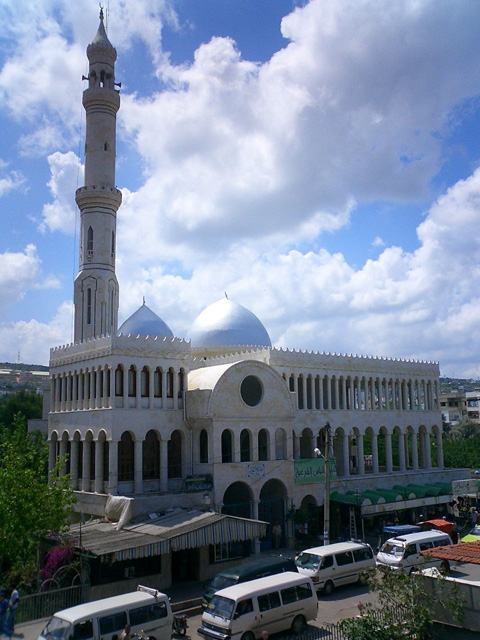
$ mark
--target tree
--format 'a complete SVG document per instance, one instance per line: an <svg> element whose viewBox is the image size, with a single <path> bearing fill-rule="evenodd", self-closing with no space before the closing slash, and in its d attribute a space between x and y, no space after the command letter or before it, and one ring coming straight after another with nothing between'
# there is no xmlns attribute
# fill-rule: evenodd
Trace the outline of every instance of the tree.
<svg viewBox="0 0 480 640"><path fill-rule="evenodd" d="M366 580L371 591L376 591L378 596L378 606L369 603L359 606L361 614L358 618L341 620L340 630L348 640L397 640L400 636L414 640L423 640L430 637L434 611L425 589L423 577L419 574L406 575L402 572L390 570L383 572L372 570L366 573ZM453 583L445 581L440 575L441 585L441 604L452 612L454 619L461 620L463 613L463 606L458 594L458 587Z"/></svg>
<svg viewBox="0 0 480 640"><path fill-rule="evenodd" d="M445 440L443 444L445 466L449 468L461 468L480 469L480 435L476 435L467 439L457 440Z"/></svg>
<svg viewBox="0 0 480 640"><path fill-rule="evenodd" d="M11 431L4 426L0 427L0 529L2 533L0 537L0 572L16 571L24 577L35 565L38 539L45 536L50 531L62 531L68 526L68 510L74 500L68 476L57 476L63 460L59 460L56 467L48 475L48 448L40 433L28 434L26 428L26 420L19 414L14 417Z"/></svg>
<svg viewBox="0 0 480 640"><path fill-rule="evenodd" d="M20 412L27 419L38 418L42 418L42 396L22 390L12 395L4 396L0 398L0 423L12 430L14 416Z"/></svg>

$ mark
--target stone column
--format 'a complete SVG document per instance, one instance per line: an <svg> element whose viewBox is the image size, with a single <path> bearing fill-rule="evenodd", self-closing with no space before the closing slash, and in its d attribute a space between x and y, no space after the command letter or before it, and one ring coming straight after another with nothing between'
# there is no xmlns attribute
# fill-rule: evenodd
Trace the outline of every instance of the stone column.
<svg viewBox="0 0 480 640"><path fill-rule="evenodd" d="M154 404L154 386L155 372L151 370L149 370L149 380L148 397L149 395L148 402L148 406L149 408L153 408Z"/></svg>
<svg viewBox="0 0 480 640"><path fill-rule="evenodd" d="M400 432L398 441L399 445L399 467L400 471L404 472L406 470L405 451L405 443L404 434Z"/></svg>
<svg viewBox="0 0 480 640"><path fill-rule="evenodd" d="M365 475L364 458L364 445L363 440L364 436L360 434L357 438L357 466L359 475Z"/></svg>
<svg viewBox="0 0 480 640"><path fill-rule="evenodd" d="M337 375L335 375L334 380L334 388L335 404L334 408L333 405L332 408L338 409L340 408L339 401L339 379Z"/></svg>
<svg viewBox="0 0 480 640"><path fill-rule="evenodd" d="M129 373L128 369L125 365L123 368L123 408L128 408L129 406L128 385L128 381Z"/></svg>
<svg viewBox="0 0 480 640"><path fill-rule="evenodd" d="M90 395L89 408L91 409L95 408L96 397L95 388L96 378L94 369L92 368L90 372Z"/></svg>
<svg viewBox="0 0 480 640"><path fill-rule="evenodd" d="M252 515L252 519L257 520L259 519L258 514L258 502L254 500L252 500L251 505ZM257 536L255 539L254 537L254 551L255 555L259 555L260 553L260 540Z"/></svg>
<svg viewBox="0 0 480 640"><path fill-rule="evenodd" d="M135 371L136 389L135 400L135 404L136 408L141 408L141 370L138 366Z"/></svg>
<svg viewBox="0 0 480 640"><path fill-rule="evenodd" d="M60 441L60 457L64 457L67 453L67 439L66 441L63 437ZM61 464L60 468L59 475L62 476L66 475L66 463L65 461Z"/></svg>
<svg viewBox="0 0 480 640"><path fill-rule="evenodd" d="M91 447L91 441L85 439L83 442L83 467L82 490L88 492L90 491L90 475L91 471L90 467Z"/></svg>
<svg viewBox="0 0 480 640"><path fill-rule="evenodd" d="M114 407L115 405L115 393L116 395L115 386L115 367L111 366L108 370L110 381L110 392L108 398L107 406L110 407Z"/></svg>
<svg viewBox="0 0 480 640"><path fill-rule="evenodd" d="M102 407L105 408L110 407L108 390L110 379L110 370L108 366L104 366L103 369L103 396Z"/></svg>
<svg viewBox="0 0 480 640"><path fill-rule="evenodd" d="M241 461L241 455L240 436L240 432L237 430L233 432L232 445L233 449L232 454L232 461L237 463ZM258 456L257 454L257 458L258 460Z"/></svg>
<svg viewBox="0 0 480 640"><path fill-rule="evenodd" d="M79 375L78 386L78 394L77 407L79 410L83 410L84 406L83 398L84 394L84 375L83 371L80 371L78 375Z"/></svg>
<svg viewBox="0 0 480 640"><path fill-rule="evenodd" d="M143 450L142 446L143 444L141 440L135 440L134 443L134 494L143 494Z"/></svg>
<svg viewBox="0 0 480 640"><path fill-rule="evenodd" d="M160 457L161 461L160 468L160 490L165 493L168 492L168 440L163 440L163 438L160 442Z"/></svg>
<svg viewBox="0 0 480 640"><path fill-rule="evenodd" d="M71 484L73 489L76 490L78 487L78 463L79 445L78 441L74 439L71 443L71 455L70 466Z"/></svg>
<svg viewBox="0 0 480 640"><path fill-rule="evenodd" d="M294 432L293 439L293 455L295 460L301 459L300 458L300 443L299 439Z"/></svg>
<svg viewBox="0 0 480 640"><path fill-rule="evenodd" d="M319 375L319 409L322 410L324 409L323 387L323 376Z"/></svg>
<svg viewBox="0 0 480 640"><path fill-rule="evenodd" d="M104 467L104 442L97 439L95 447L95 473L94 492L100 494L104 493L103 481Z"/></svg>
<svg viewBox="0 0 480 640"><path fill-rule="evenodd" d="M426 469L430 469L432 468L431 459L431 451L430 440L430 436L429 432L425 432L425 463Z"/></svg>
<svg viewBox="0 0 480 640"><path fill-rule="evenodd" d="M349 436L346 434L344 434L343 441L343 462L344 476L350 476L350 457Z"/></svg>
<svg viewBox="0 0 480 640"><path fill-rule="evenodd" d="M378 437L376 433L372 433L372 460L373 474L378 474L379 472L378 446Z"/></svg>
<svg viewBox="0 0 480 640"><path fill-rule="evenodd" d="M307 408L307 376L305 375L303 376L302 395L303 407L305 411Z"/></svg>
<svg viewBox="0 0 480 640"><path fill-rule="evenodd" d="M96 389L95 408L97 409L102 407L102 400L101 396L102 388L102 371L101 367L97 367L96 374Z"/></svg>
<svg viewBox="0 0 480 640"><path fill-rule="evenodd" d="M327 398L328 410L332 410L332 401L331 382L331 377L327 375L326 377L327 385Z"/></svg>
<svg viewBox="0 0 480 640"><path fill-rule="evenodd" d="M440 428L439 428L436 433L437 458L437 464L438 468L444 468L443 447L442 432Z"/></svg>
<svg viewBox="0 0 480 640"><path fill-rule="evenodd" d="M348 406L347 399L346 381L345 376L342 376L342 398L341 409L347 409Z"/></svg>
<svg viewBox="0 0 480 640"><path fill-rule="evenodd" d="M48 455L49 453L48 462L48 468L49 474L53 469L55 465L56 459L56 449L57 441L55 440L49 440L48 445Z"/></svg>
<svg viewBox="0 0 480 640"><path fill-rule="evenodd" d="M419 467L418 456L418 449L417 434L418 433L414 432L411 435L411 439L412 461L412 467L414 471L418 471Z"/></svg>
<svg viewBox="0 0 480 640"><path fill-rule="evenodd" d="M391 434L386 432L385 439L386 462L386 472L390 474L393 470L392 453L392 447Z"/></svg>
<svg viewBox="0 0 480 640"><path fill-rule="evenodd" d="M118 440L109 440L109 470L108 489L108 493L115 496L118 492Z"/></svg>
<svg viewBox="0 0 480 640"><path fill-rule="evenodd" d="M436 410L440 410L439 397L439 388L438 381L435 381L435 405L434 405Z"/></svg>
<svg viewBox="0 0 480 640"><path fill-rule="evenodd" d="M173 374L173 399L172 408L174 409L178 409L179 407L179 399L178 397L179 387L178 372L174 371Z"/></svg>
<svg viewBox="0 0 480 640"><path fill-rule="evenodd" d="M162 391L162 409L166 409L168 405L167 400L167 387L166 380L167 382L168 369L167 371L163 371L162 376L162 381L161 385Z"/></svg>

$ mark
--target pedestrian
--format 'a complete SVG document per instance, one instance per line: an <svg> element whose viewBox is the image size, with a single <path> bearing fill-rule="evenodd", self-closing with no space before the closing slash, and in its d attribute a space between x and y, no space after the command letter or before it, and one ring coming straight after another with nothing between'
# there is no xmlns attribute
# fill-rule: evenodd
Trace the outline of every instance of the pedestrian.
<svg viewBox="0 0 480 640"><path fill-rule="evenodd" d="M477 507L472 507L471 510L470 518L472 527L475 527L477 523L478 519L478 512L476 508Z"/></svg>
<svg viewBox="0 0 480 640"><path fill-rule="evenodd" d="M0 637L3 635L8 605L8 600L6 597L6 593L3 588L0 591Z"/></svg>
<svg viewBox="0 0 480 640"><path fill-rule="evenodd" d="M8 611L4 627L3 634L11 638L14 632L16 611L18 607L19 599L19 594L16 586L14 586L11 593L10 598L8 602Z"/></svg>
<svg viewBox="0 0 480 640"><path fill-rule="evenodd" d="M131 640L131 627L128 623L120 635L120 640Z"/></svg>
<svg viewBox="0 0 480 640"><path fill-rule="evenodd" d="M282 535L282 528L279 523L280 522L276 521L272 529L273 544L274 548L275 549L279 549L280 547Z"/></svg>

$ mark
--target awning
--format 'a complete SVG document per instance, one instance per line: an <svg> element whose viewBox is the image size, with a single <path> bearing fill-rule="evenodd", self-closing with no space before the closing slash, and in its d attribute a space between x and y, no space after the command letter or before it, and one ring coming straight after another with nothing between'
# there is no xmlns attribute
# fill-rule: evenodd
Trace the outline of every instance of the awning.
<svg viewBox="0 0 480 640"><path fill-rule="evenodd" d="M117 531L115 523L105 522L97 520L72 526L69 531L70 538L75 538L78 547L96 556L113 555L114 560L123 560L141 558L164 554L176 551L232 541L243 541L266 536L267 522L248 519L212 512L186 511L178 509L172 513L128 525Z"/></svg>

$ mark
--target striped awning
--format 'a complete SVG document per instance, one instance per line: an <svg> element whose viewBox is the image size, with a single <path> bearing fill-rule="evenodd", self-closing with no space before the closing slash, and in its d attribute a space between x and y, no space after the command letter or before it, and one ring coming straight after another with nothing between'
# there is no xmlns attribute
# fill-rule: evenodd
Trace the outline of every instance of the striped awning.
<svg viewBox="0 0 480 640"><path fill-rule="evenodd" d="M111 555L115 561L128 560L166 554L171 552L228 542L249 540L266 536L267 523L262 521L247 519L219 513L178 510L157 518L128 525L118 531L112 523L97 521L93 521L81 526L76 525L70 529L70 536L74 537L83 549L97 556Z"/></svg>

